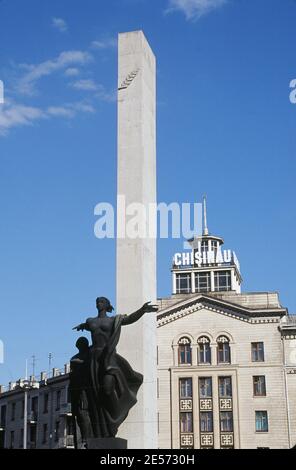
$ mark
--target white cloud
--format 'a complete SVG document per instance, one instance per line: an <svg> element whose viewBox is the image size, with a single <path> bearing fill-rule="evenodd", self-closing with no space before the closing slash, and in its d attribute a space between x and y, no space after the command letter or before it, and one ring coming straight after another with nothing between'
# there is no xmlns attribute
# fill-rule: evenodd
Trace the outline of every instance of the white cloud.
<svg viewBox="0 0 296 470"><path fill-rule="evenodd" d="M97 84L94 80L90 79L82 79L75 82L70 83L69 85L73 88L77 90L81 90L85 91L94 92L94 97L99 99L99 100L108 102L112 102L116 101L117 97L116 93L114 92L107 92L104 86L100 84Z"/></svg>
<svg viewBox="0 0 296 470"><path fill-rule="evenodd" d="M10 128L19 126L32 125L34 121L42 119L46 117L45 113L39 108L18 104L13 103L8 100L6 100L4 105L0 105L0 135L6 135Z"/></svg>
<svg viewBox="0 0 296 470"><path fill-rule="evenodd" d="M67 68L72 65L83 65L90 62L92 60L92 56L88 52L71 50L73 51L68 51L62 52L59 56L54 59L45 61L36 65L23 64L20 66L28 72L18 81L17 89L20 93L29 95L33 95L35 91L35 83L43 77L48 76L60 70Z"/></svg>
<svg viewBox="0 0 296 470"><path fill-rule="evenodd" d="M73 88L78 90L93 91L97 91L97 90L102 88L102 85L99 85L95 83L92 79L82 79L80 80L79 80L70 84Z"/></svg>
<svg viewBox="0 0 296 470"><path fill-rule="evenodd" d="M91 44L91 48L93 49L100 50L112 48L116 48L117 46L117 39L115 38L107 38L109 39L97 40L93 41Z"/></svg>
<svg viewBox="0 0 296 470"><path fill-rule="evenodd" d="M58 106L51 106L47 108L47 113L49 116L58 117L72 118L76 115L75 110L72 109L68 107Z"/></svg>
<svg viewBox="0 0 296 470"><path fill-rule="evenodd" d="M75 118L74 117L81 112L86 113L95 113L95 108L90 104L86 102L77 102L75 103L69 103L62 106L52 106L48 107L46 111L47 115L51 116L56 117Z"/></svg>
<svg viewBox="0 0 296 470"><path fill-rule="evenodd" d="M76 103L75 107L74 107L77 112L94 113L96 112L95 108L90 104L89 103L81 102L80 103Z"/></svg>
<svg viewBox="0 0 296 470"><path fill-rule="evenodd" d="M78 68L76 68L72 67L74 68L69 68L65 70L65 75L71 77L71 76L75 76L79 75L80 72Z"/></svg>
<svg viewBox="0 0 296 470"><path fill-rule="evenodd" d="M50 106L44 109L38 108L16 103L8 99L6 100L4 105L0 105L0 136L4 136L7 135L10 129L17 127L32 125L37 122L43 119L60 118L72 119L81 113L96 113L94 108L89 102L81 102L69 103L59 106Z"/></svg>
<svg viewBox="0 0 296 470"><path fill-rule="evenodd" d="M66 22L61 18L54 17L53 19L52 17L52 26L59 31L62 32L62 33L67 31L68 30L68 26Z"/></svg>
<svg viewBox="0 0 296 470"><path fill-rule="evenodd" d="M111 103L113 103L117 101L117 92L115 91L111 92L107 92L104 87L101 87L101 88L94 96L100 100L103 101Z"/></svg>
<svg viewBox="0 0 296 470"><path fill-rule="evenodd" d="M205 15L218 8L222 6L228 2L228 0L169 0L169 6L166 12L178 11L182 11L185 15L187 20L196 20Z"/></svg>
<svg viewBox="0 0 296 470"><path fill-rule="evenodd" d="M7 135L11 129L24 126L31 126L36 124L42 120L57 119L72 119L81 114L88 114L96 112L95 106L97 101L103 101L112 102L116 100L116 94L107 92L104 86L89 78L83 79L79 79L78 75L82 72L84 67L94 60L93 56L89 51L73 50L68 51L64 51L54 58L35 64L18 64L20 74L11 90L16 97L16 93L30 96L31 97L36 93L38 84L41 79L58 73L71 78L72 82L68 84L74 90L88 93L88 98L86 99L82 96L81 101L65 103L59 103L45 106L37 103L33 104L28 104L16 99L7 96L4 104L0 105L0 136Z"/></svg>

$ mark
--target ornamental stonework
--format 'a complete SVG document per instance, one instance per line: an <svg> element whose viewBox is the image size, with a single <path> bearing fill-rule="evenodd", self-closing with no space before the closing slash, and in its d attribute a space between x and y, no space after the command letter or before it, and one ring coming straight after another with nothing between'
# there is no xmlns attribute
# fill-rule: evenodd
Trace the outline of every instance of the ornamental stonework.
<svg viewBox="0 0 296 470"><path fill-rule="evenodd" d="M212 400L210 399L201 399L200 402L200 410L212 410Z"/></svg>
<svg viewBox="0 0 296 470"><path fill-rule="evenodd" d="M188 434L182 434L181 437L181 447L192 447L194 443L193 436L194 435Z"/></svg>
<svg viewBox="0 0 296 470"><path fill-rule="evenodd" d="M232 399L220 399L220 409L223 410L232 410Z"/></svg>
<svg viewBox="0 0 296 470"><path fill-rule="evenodd" d="M202 434L201 437L201 446L204 447L212 447L214 444L214 438L212 434Z"/></svg>
<svg viewBox="0 0 296 470"><path fill-rule="evenodd" d="M186 399L181 399L180 402L180 410L183 411L192 411L192 400L188 399L184 400Z"/></svg>
<svg viewBox="0 0 296 470"><path fill-rule="evenodd" d="M233 446L234 444L234 439L233 434L221 434L221 446Z"/></svg>

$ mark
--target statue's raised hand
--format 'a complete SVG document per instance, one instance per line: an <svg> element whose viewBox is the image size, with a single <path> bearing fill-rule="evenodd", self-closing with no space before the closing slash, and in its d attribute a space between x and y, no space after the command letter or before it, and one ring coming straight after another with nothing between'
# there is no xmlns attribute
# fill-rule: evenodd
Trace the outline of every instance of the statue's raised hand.
<svg viewBox="0 0 296 470"><path fill-rule="evenodd" d="M77 326L76 326L72 329L78 331L83 331L84 329L84 325L82 324Z"/></svg>
<svg viewBox="0 0 296 470"><path fill-rule="evenodd" d="M152 302L148 302L144 304L141 309L143 313L157 312L158 310L158 306L153 304L150 303Z"/></svg>

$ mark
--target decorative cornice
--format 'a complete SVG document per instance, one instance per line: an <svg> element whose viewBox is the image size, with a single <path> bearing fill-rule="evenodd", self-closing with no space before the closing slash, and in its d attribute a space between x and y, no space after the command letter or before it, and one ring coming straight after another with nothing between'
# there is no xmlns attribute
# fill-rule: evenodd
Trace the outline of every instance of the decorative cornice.
<svg viewBox="0 0 296 470"><path fill-rule="evenodd" d="M282 339L289 340L295 340L296 338L296 334L289 334L287 331L287 335L285 332L281 331L282 334L281 335Z"/></svg>
<svg viewBox="0 0 296 470"><path fill-rule="evenodd" d="M185 303L181 301L177 305L167 308L164 312L160 312L157 318L158 322L158 327L160 327L189 315L204 308L204 309L251 324L279 323L282 309L275 311L261 312L260 316L258 312L251 312L247 309L243 309L242 307L231 304L204 296L199 296L198 298L192 299L192 298Z"/></svg>

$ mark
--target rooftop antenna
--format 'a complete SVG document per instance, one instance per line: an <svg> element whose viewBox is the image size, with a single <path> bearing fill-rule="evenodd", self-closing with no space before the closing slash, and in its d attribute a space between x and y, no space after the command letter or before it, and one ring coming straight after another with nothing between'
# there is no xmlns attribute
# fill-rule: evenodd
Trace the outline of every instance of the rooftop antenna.
<svg viewBox="0 0 296 470"><path fill-rule="evenodd" d="M52 358L52 354L50 351L48 358L48 362L49 360L48 364L49 364L48 376L50 379L51 370Z"/></svg>
<svg viewBox="0 0 296 470"><path fill-rule="evenodd" d="M36 362L36 358L35 353L32 357L32 374L34 378L35 376L35 370Z"/></svg>
<svg viewBox="0 0 296 470"><path fill-rule="evenodd" d="M203 209L204 223L203 236L208 236L209 234L209 232L207 224L207 210L206 199L206 195L204 195L203 198Z"/></svg>
<svg viewBox="0 0 296 470"><path fill-rule="evenodd" d="M23 433L23 449L27 449L27 438L28 418L28 389L30 389L30 382L28 382L28 359L26 359L26 367L25 380L23 384L24 395L23 408L24 413L23 420L23 426L24 424Z"/></svg>

